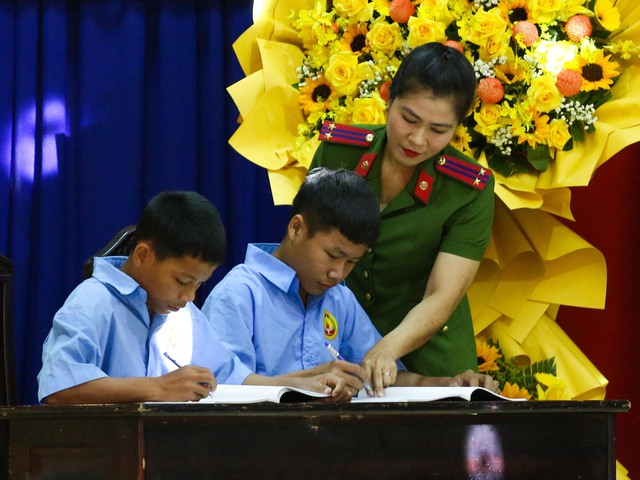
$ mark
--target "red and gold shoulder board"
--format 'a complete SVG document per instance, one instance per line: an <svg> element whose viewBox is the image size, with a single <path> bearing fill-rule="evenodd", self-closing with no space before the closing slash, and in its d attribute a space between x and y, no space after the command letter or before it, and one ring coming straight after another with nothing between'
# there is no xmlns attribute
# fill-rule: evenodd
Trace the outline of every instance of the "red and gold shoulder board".
<svg viewBox="0 0 640 480"><path fill-rule="evenodd" d="M367 147L373 142L375 135L373 131L349 125L336 123L329 121L325 121L322 126L319 136L319 140L335 143Z"/></svg>
<svg viewBox="0 0 640 480"><path fill-rule="evenodd" d="M492 173L489 169L477 165L471 164L463 160L447 155L441 155L436 161L436 167L438 171L442 173L458 180L470 186L479 190L483 190Z"/></svg>

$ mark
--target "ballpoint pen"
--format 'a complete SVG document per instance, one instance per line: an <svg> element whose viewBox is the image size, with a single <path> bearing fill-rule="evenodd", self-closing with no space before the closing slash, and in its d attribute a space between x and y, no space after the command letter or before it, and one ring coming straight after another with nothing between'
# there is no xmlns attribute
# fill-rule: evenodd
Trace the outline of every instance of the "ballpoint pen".
<svg viewBox="0 0 640 480"><path fill-rule="evenodd" d="M173 358L166 352L164 352L164 356L168 359L178 368L182 368L182 366ZM209 387L210 391L208 396L211 398L214 392L211 389L211 385L205 382L199 382L201 386Z"/></svg>
<svg viewBox="0 0 640 480"><path fill-rule="evenodd" d="M332 346L329 342L325 341L324 344L332 356L338 360L346 361L344 357ZM369 384L365 382L362 383L364 383L364 387L367 393L371 396L372 396L372 392L371 388Z"/></svg>
<svg viewBox="0 0 640 480"><path fill-rule="evenodd" d="M333 357L339 360L343 360L344 361L345 359L329 342L325 341L324 344L330 353Z"/></svg>

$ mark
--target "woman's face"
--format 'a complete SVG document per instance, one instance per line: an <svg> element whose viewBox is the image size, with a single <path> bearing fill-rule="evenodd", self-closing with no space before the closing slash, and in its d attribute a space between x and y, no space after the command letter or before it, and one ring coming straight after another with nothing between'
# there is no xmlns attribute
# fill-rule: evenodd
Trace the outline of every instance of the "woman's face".
<svg viewBox="0 0 640 480"><path fill-rule="evenodd" d="M434 96L430 91L418 90L395 98L389 106L387 125L387 144L384 158L407 167L413 167L438 153L451 141L458 123L453 104L453 99Z"/></svg>

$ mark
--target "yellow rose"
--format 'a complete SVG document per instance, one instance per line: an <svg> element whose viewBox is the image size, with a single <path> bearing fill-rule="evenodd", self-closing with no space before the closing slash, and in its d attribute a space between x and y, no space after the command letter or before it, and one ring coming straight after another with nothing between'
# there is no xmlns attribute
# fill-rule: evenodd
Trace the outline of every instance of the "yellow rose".
<svg viewBox="0 0 640 480"><path fill-rule="evenodd" d="M489 137L493 135L502 125L501 106L494 104L489 104L483 103L480 109L474 113L474 119L476 123L474 130L483 135Z"/></svg>
<svg viewBox="0 0 640 480"><path fill-rule="evenodd" d="M527 94L535 109L540 112L549 112L561 106L562 104L562 95L558 90L556 86L556 80L550 76L541 76L531 80L531 84L527 91Z"/></svg>
<svg viewBox="0 0 640 480"><path fill-rule="evenodd" d="M334 0L333 5L338 13L341 17L349 19L349 23L354 24L360 22L367 22L372 18L373 10L370 4L367 0Z"/></svg>
<svg viewBox="0 0 640 480"><path fill-rule="evenodd" d="M553 119L550 123L550 127L549 138L547 139L547 143L550 147L562 150L567 142L570 140L571 136L567 126L566 122L560 119Z"/></svg>
<svg viewBox="0 0 640 480"><path fill-rule="evenodd" d="M484 46L488 40L495 38L502 38L507 28L507 24L497 7L488 11L480 10L469 18L466 22L462 22L459 26L459 33L463 39L480 46Z"/></svg>
<svg viewBox="0 0 640 480"><path fill-rule="evenodd" d="M340 52L332 55L325 70L325 77L329 83L333 86L334 90L341 96L346 95L351 95L356 92L360 79L357 74L358 60L357 56L347 52Z"/></svg>
<svg viewBox="0 0 640 480"><path fill-rule="evenodd" d="M402 46L402 37L399 26L396 22L390 24L383 20L381 21L374 21L367 34L367 39L372 49L390 56Z"/></svg>
<svg viewBox="0 0 640 480"><path fill-rule="evenodd" d="M445 32L445 26L440 22L425 18L411 17L408 22L409 32L407 40L408 45L413 48L431 42L444 42L447 38Z"/></svg>
<svg viewBox="0 0 640 480"><path fill-rule="evenodd" d="M484 44L480 45L478 49L479 58L484 61L488 61L495 58L500 57L505 55L509 46L509 40L502 37L496 36L487 38Z"/></svg>
<svg viewBox="0 0 640 480"><path fill-rule="evenodd" d="M377 92L373 92L372 97L368 98L356 98L353 102L352 117L353 123L360 124L370 124L372 125L385 123L386 119L386 104Z"/></svg>

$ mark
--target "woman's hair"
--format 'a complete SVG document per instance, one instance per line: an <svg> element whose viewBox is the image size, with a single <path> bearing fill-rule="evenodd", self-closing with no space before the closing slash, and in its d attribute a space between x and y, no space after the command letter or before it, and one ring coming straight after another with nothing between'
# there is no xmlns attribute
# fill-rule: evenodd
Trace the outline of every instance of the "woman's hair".
<svg viewBox="0 0 640 480"><path fill-rule="evenodd" d="M291 218L297 214L303 215L308 228L309 237L318 232L324 232L336 229L352 243L370 246L374 244L378 237L380 228L380 217L378 201L364 178L352 171L341 169L315 168L308 174L293 201L291 212Z"/></svg>
<svg viewBox="0 0 640 480"><path fill-rule="evenodd" d="M161 260L169 258L181 258L187 256L198 259L210 264L220 264L224 259L226 252L226 237L225 230L216 208L203 196L195 192L185 191L165 191L152 198L143 211L135 230L136 242L143 241L150 241L157 257Z"/></svg>
<svg viewBox="0 0 640 480"><path fill-rule="evenodd" d="M397 97L423 90L430 92L437 97L452 99L456 115L460 122L465 118L474 100L477 82L473 66L463 54L454 48L436 42L432 42L416 47L404 58L393 79L390 88L390 104Z"/></svg>

